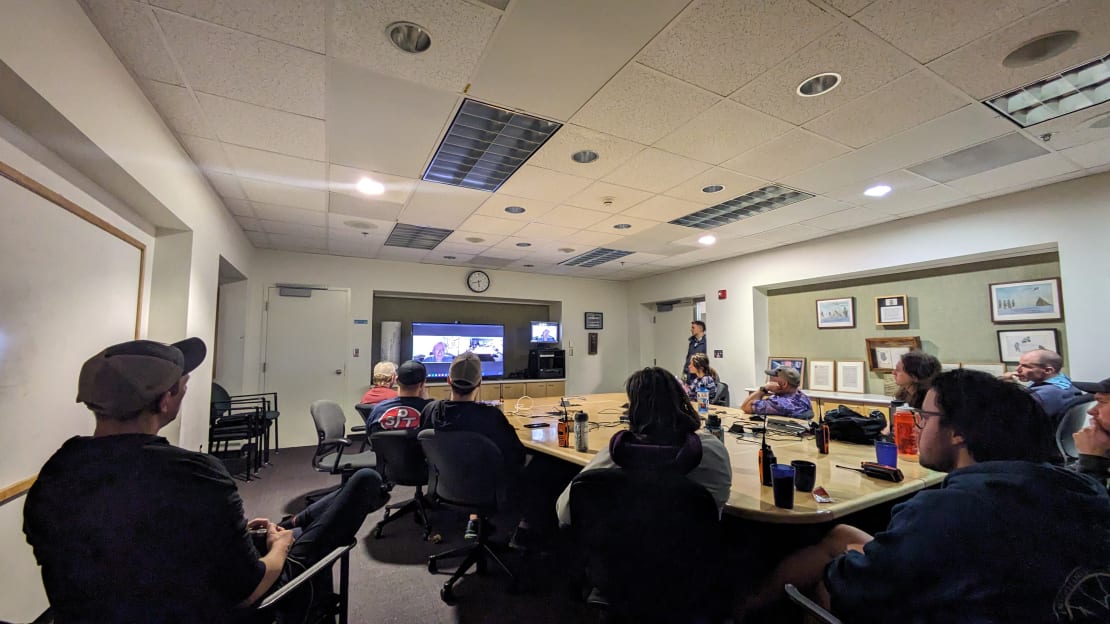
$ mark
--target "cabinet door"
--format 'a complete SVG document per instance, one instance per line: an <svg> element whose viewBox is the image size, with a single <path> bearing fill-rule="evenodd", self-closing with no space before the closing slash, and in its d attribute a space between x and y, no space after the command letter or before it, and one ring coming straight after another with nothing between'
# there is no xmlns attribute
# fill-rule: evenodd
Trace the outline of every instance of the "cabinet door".
<svg viewBox="0 0 1110 624"><path fill-rule="evenodd" d="M525 383L513 383L511 384L501 384L501 396L502 400L517 399L525 395Z"/></svg>
<svg viewBox="0 0 1110 624"><path fill-rule="evenodd" d="M434 400L446 400L450 398L450 386L436 386L427 388L428 397Z"/></svg>
<svg viewBox="0 0 1110 624"><path fill-rule="evenodd" d="M525 393L532 398L543 398L549 396L547 393L547 384L544 382L530 382L524 385L526 385Z"/></svg>
<svg viewBox="0 0 1110 624"><path fill-rule="evenodd" d="M560 397L565 396L565 382L546 382L546 396L551 397Z"/></svg>

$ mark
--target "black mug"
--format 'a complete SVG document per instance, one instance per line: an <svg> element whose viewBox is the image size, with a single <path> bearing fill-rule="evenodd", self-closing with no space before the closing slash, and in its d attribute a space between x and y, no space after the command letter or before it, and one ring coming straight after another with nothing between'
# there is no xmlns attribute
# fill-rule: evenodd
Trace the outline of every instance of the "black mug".
<svg viewBox="0 0 1110 624"><path fill-rule="evenodd" d="M791 462L791 466L795 467L795 480L794 484L797 491L804 492L811 492L815 486L816 474L816 464L812 462L801 460L796 460Z"/></svg>

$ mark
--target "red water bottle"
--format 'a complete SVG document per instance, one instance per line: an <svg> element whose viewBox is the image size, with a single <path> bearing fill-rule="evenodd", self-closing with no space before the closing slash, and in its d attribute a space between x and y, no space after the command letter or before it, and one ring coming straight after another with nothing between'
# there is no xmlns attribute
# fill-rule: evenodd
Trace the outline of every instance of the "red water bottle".
<svg viewBox="0 0 1110 624"><path fill-rule="evenodd" d="M898 406L893 416L893 430L895 441L899 454L911 457L916 457L918 453L917 448L917 436L913 413L910 407L903 406Z"/></svg>

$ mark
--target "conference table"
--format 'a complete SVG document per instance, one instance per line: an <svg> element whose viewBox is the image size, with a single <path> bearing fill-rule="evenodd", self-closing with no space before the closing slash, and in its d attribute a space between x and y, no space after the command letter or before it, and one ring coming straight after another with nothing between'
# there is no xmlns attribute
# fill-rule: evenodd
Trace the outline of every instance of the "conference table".
<svg viewBox="0 0 1110 624"><path fill-rule="evenodd" d="M731 493L724 513L755 521L782 524L816 524L841 518L846 515L888 501L897 499L942 481L945 474L924 468L914 461L900 455L898 465L906 479L898 483L876 479L855 471L836 467L837 464L858 468L862 461L876 461L873 446L831 441L829 455L818 454L813 436L800 437L787 434L769 433L767 440L780 464L788 464L794 460L807 460L816 463L816 485L824 487L835 502L817 503L813 494L795 491L794 510L782 509L774 505L772 488L759 485L758 453L762 437L752 433L732 434L727 431L736 422L748 428L764 425L738 409L712 406L710 413L720 415L725 432L724 443L730 454L732 473ZM566 409L571 419L580 411L587 412L590 424L588 452L576 452L572 432L569 447L558 446L556 422L560 419L554 412L561 412L560 398L535 399L533 403L508 401L501 407L527 448L582 466L586 465L603 446L607 446L612 435L628 425L619 421L627 399L623 393L567 397L570 404ZM548 427L526 428L526 423L547 423Z"/></svg>

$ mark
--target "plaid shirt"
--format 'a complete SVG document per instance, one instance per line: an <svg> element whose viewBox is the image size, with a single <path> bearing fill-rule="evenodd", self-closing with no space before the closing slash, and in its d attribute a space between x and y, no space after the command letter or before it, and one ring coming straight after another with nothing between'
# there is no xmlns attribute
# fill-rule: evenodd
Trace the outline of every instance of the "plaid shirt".
<svg viewBox="0 0 1110 624"><path fill-rule="evenodd" d="M813 410L809 397L799 390L789 394L772 395L767 398L755 401L752 405L753 413L759 414L776 415L800 418L812 418Z"/></svg>

